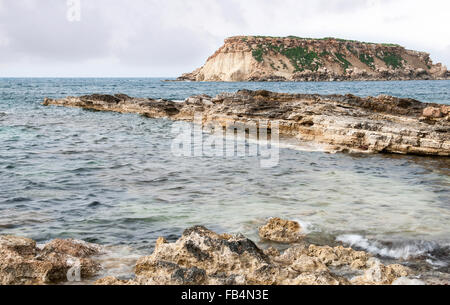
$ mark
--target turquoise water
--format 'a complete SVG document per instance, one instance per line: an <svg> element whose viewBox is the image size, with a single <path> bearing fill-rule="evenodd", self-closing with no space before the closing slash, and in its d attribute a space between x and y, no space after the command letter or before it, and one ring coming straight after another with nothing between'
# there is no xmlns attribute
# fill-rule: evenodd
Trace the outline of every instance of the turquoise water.
<svg viewBox="0 0 450 305"><path fill-rule="evenodd" d="M423 101L450 104L450 81L299 83L190 83L164 82L160 79L0 79L0 233L27 236L42 242L55 238L75 238L107 245L126 245L137 251L150 252L159 235L174 241L186 227L200 224L220 232L243 233L257 241L257 228L269 217L279 216L300 221L308 234L308 240L317 243L333 243L340 241L368 251L387 259L425 262L428 268L449 272L450 257L450 163L448 158L434 158L403 156L330 154L321 152L281 148L279 166L266 169L260 167L258 158L176 157L170 151L175 135L171 133L172 121L146 119L136 115L94 112L77 109L40 106L45 96L54 98L95 93L123 93L133 96L182 100L193 94L232 92L243 88L302 93L343 94L350 93L362 96L385 94L413 98Z"/></svg>

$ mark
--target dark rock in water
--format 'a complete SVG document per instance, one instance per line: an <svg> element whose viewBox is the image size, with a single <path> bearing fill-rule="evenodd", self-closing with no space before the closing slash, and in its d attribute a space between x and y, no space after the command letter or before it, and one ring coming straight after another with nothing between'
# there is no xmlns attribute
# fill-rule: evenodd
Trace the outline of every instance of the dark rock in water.
<svg viewBox="0 0 450 305"><path fill-rule="evenodd" d="M203 124L216 123L225 126L230 122L255 126L261 121L278 122L280 135L294 137L303 142L314 142L323 149L332 152L388 153L445 156L450 156L450 121L449 110L450 106L420 102L412 99L397 98L383 95L363 98L352 95L325 95L276 93L267 91L240 90L236 93L223 93L214 98L206 95L191 96L183 103L161 100L134 98L124 95L96 95L77 97L68 97L60 100L44 99L44 105L52 105L83 108L90 110L140 114L150 118L169 118L173 120L192 121L195 113L203 114Z"/></svg>

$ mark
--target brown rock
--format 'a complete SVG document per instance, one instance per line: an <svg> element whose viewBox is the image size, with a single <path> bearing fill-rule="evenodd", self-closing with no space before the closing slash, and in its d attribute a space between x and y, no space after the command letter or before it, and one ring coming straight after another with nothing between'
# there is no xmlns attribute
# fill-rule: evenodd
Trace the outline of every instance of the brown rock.
<svg viewBox="0 0 450 305"><path fill-rule="evenodd" d="M362 284L390 284L400 278L405 277L409 274L407 268L399 265L384 266L376 260L369 258L369 254L342 247L324 247L312 246L308 247L304 244L295 245L282 253L272 248L262 251L251 241L240 235L219 235L203 227L198 226L186 230L181 238L174 243L158 242L154 252L151 256L140 258L135 268L136 276L135 280L129 281L123 281L110 277L97 281L97 285L252 285L339 285ZM364 273L351 281L342 276L349 268L354 266L359 270L353 272Z"/></svg>
<svg viewBox="0 0 450 305"><path fill-rule="evenodd" d="M302 240L305 236L301 234L301 226L297 222L284 220L279 218L271 218L267 224L259 229L259 236L263 239L280 243L294 243Z"/></svg>
<svg viewBox="0 0 450 305"><path fill-rule="evenodd" d="M371 267L365 271L363 275L359 277L352 279L352 284L363 285L390 285L398 279L400 278L404 278L411 274L411 270L403 266L399 265L393 265L385 266L379 261L375 259L371 259L368 263Z"/></svg>
<svg viewBox="0 0 450 305"><path fill-rule="evenodd" d="M439 118L443 117L443 113L441 108L431 107L426 107L423 112L423 116L429 118Z"/></svg>
<svg viewBox="0 0 450 305"><path fill-rule="evenodd" d="M81 241L70 239L63 240L61 239L56 239L45 245L42 251L44 253L55 253L64 254L79 258L86 258L100 253L101 249L99 246Z"/></svg>
<svg viewBox="0 0 450 305"><path fill-rule="evenodd" d="M36 247L36 243L31 239L9 236L0 236L0 284L5 285L44 284L49 284L63 282L68 280L68 272L74 268L79 268L81 277L85 278L93 276L100 270L100 266L88 257L99 252L93 250L99 247L72 240L56 240L46 245L42 251Z"/></svg>
<svg viewBox="0 0 450 305"><path fill-rule="evenodd" d="M192 121L195 113L202 113L204 125L215 123L223 125L231 123L247 126L257 126L261 121L278 122L280 136L292 137L304 143L311 143L327 151L406 154L433 156L450 156L450 117L442 118L449 107L444 105L422 103L415 100L385 96L361 98L353 95L328 95L290 94L261 91L241 90L235 93L225 93L212 98L203 95L191 97L184 103L130 97L122 95L109 96L99 95L73 97L57 100L46 99L45 104L124 113L137 113L150 118L169 118L173 120Z"/></svg>
<svg viewBox="0 0 450 305"><path fill-rule="evenodd" d="M366 262L370 259L370 255L368 253L361 251L356 251L350 248L345 248L341 246L333 248L328 246L318 247L320 246L311 245L308 250L310 256L318 258L322 263L328 266L338 267L345 266L349 266L355 269L360 269L366 267Z"/></svg>

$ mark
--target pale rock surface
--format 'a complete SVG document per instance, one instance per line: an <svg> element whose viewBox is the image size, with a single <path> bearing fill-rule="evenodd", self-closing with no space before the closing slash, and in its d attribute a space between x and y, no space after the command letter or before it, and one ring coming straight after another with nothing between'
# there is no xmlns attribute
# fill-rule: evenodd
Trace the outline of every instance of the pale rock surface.
<svg viewBox="0 0 450 305"><path fill-rule="evenodd" d="M294 243L299 241L303 239L305 235L301 234L302 229L298 222L293 221L289 221L278 218L271 218L267 224L259 229L259 235L262 239L275 242L282 243Z"/></svg>
<svg viewBox="0 0 450 305"><path fill-rule="evenodd" d="M88 278L94 276L102 267L89 257L100 253L100 247L95 245L73 240L56 240L44 246L42 250L37 247L36 242L30 239L12 236L0 236L0 285L19 285L50 284L63 282L67 281L67 274L70 269L79 263L81 276L83 278Z"/></svg>

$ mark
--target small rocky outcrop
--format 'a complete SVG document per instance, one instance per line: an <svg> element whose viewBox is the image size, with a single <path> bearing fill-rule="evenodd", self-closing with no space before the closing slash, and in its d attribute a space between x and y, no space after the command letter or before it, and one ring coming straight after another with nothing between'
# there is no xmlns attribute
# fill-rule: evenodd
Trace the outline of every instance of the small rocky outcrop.
<svg viewBox="0 0 450 305"><path fill-rule="evenodd" d="M89 278L97 274L102 267L90 258L92 256L100 253L100 247L98 246L75 240L55 240L47 244L43 248L39 248L33 240L26 238L11 236L0 236L0 285L23 285L46 284L53 284L68 281L68 273L73 269L75 276L77 271L72 268L79 268L79 273L82 278Z"/></svg>
<svg viewBox="0 0 450 305"><path fill-rule="evenodd" d="M183 81L325 81L346 81L405 80L424 79L422 80L450 79L450 71L440 63L434 65L428 53L409 50L394 44L383 44L369 43L332 38L316 39L293 37L236 36L226 39L225 44L208 59L204 66L190 73L184 74L176 80Z"/></svg>
<svg viewBox="0 0 450 305"><path fill-rule="evenodd" d="M286 243L288 244L297 242L302 240L305 236L300 233L302 229L298 222L285 220L278 218L271 218L267 224L259 229L259 235L262 239L279 243Z"/></svg>
<svg viewBox="0 0 450 305"><path fill-rule="evenodd" d="M100 111L110 111L124 113L136 113L151 118L167 118L175 120L193 121L195 113L203 116L203 124L219 124L225 127L230 124L237 124L247 126L259 126L260 121L278 122L280 135L296 138L303 143L308 142L317 144L323 150L334 152L383 153L443 156L450 156L450 125L449 106L429 103L422 103L417 100L387 96L369 97L363 98L352 95L321 95L277 93L262 90L258 91L241 90L235 93L224 93L214 97L204 95L192 96L182 103L172 101L134 98L121 94L112 96L108 95L96 95L66 98L56 100L45 98L44 105L51 105L81 108Z"/></svg>
<svg viewBox="0 0 450 305"><path fill-rule="evenodd" d="M385 266L365 252L360 252L349 248L339 247L320 247L303 243L295 245L282 253L272 248L264 251L259 248L250 240L241 235L220 235L200 226L187 229L176 243L168 243L163 237L158 240L153 255L139 259L135 268L136 276L133 280L125 281L110 277L96 281L97 285L342 285L361 284L382 285L391 284L400 278L404 278L412 274L408 268L398 265Z"/></svg>

